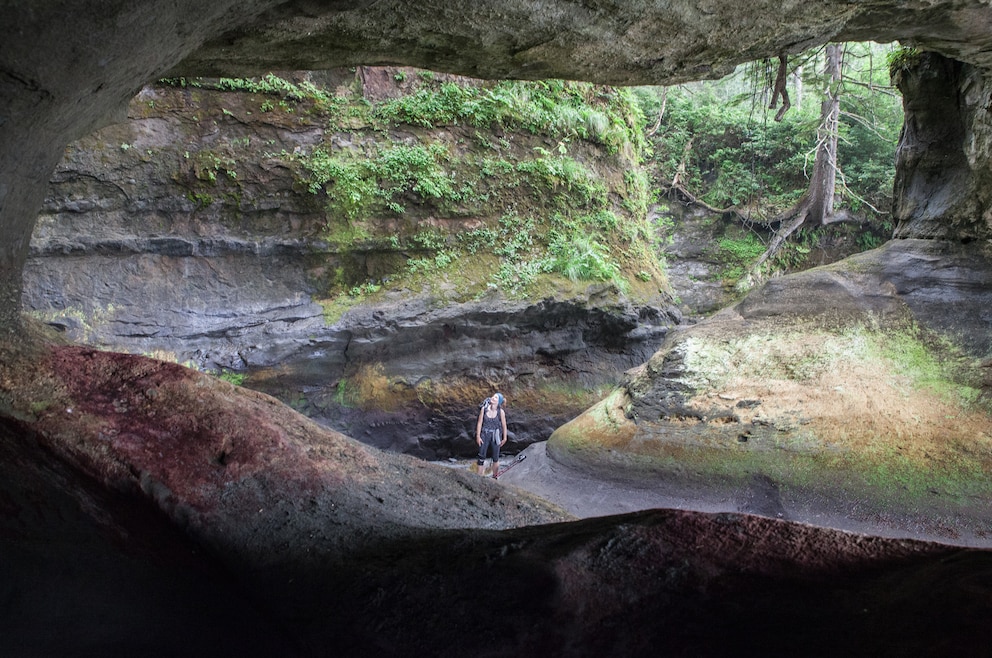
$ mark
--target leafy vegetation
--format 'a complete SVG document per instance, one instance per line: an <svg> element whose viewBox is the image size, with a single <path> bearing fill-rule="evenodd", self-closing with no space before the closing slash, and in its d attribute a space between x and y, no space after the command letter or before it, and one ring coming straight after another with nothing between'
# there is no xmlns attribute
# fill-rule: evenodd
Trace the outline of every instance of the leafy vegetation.
<svg viewBox="0 0 992 658"><path fill-rule="evenodd" d="M500 81L488 85L445 82L435 86L425 86L406 96L376 105L371 112L371 119L381 125L405 124L430 128L445 125L466 125L481 128L497 127L550 136L556 139L577 138L604 145L614 152L630 144L636 149L644 148L643 138L631 121L632 107L623 107L630 99L626 92L584 83L567 83L558 79L536 82Z"/></svg>
<svg viewBox="0 0 992 658"><path fill-rule="evenodd" d="M631 282L655 295L665 284L655 252L637 241L653 233L646 220L649 192L648 176L640 169L639 156L645 144L631 94L603 87L558 81L484 83L429 74L412 76L395 74L394 81L415 87L410 94L373 102L355 97L330 101L312 88L267 77L259 81L221 81L221 88L307 100L311 120L330 107L325 117L331 127L323 142L301 152L274 154L296 171L301 184L326 211L325 239L338 250L387 251L403 255L403 265L375 278L349 267L336 267L326 279L329 299L343 294L355 300L376 294L388 285L431 285L452 276L467 285L462 292L477 295L492 287L517 296L551 275L571 281L612 282L619 290L631 291ZM466 229L456 226L463 217L483 224ZM381 223L389 222L393 233L383 236ZM263 100L263 111L280 111ZM333 137L343 131L349 136L342 140Z"/></svg>
<svg viewBox="0 0 992 658"><path fill-rule="evenodd" d="M401 202L404 195L413 194L424 200L440 200L459 201L460 193L454 189L443 163L448 159L444 145L436 142L427 146L420 145L372 146L375 152L370 158L348 151L337 156L323 146L317 148L299 159L308 172L307 187L314 195L325 191L328 198L328 209L350 220L356 220L384 207L398 214L403 214L405 209Z"/></svg>
<svg viewBox="0 0 992 658"><path fill-rule="evenodd" d="M220 379L236 386L242 386L246 378L246 373L225 370L216 375Z"/></svg>
<svg viewBox="0 0 992 658"><path fill-rule="evenodd" d="M805 186L811 152L815 148L822 84L817 77L817 52L806 53L792 64L793 84L801 83L801 90L781 122L776 122L767 108L771 71L767 63L755 63L720 81L693 83L667 89L639 88L635 91L646 117L658 117L664 96L665 111L653 140L658 171L663 180L671 181L682 166L687 186L702 199L717 207L751 204L766 217L793 203ZM886 55L891 49L875 44L849 44L845 54L846 83L840 129L841 158L846 182L846 201L859 207L867 199L877 208L885 208L891 189L895 147L902 122L901 99L891 89Z"/></svg>
<svg viewBox="0 0 992 658"><path fill-rule="evenodd" d="M776 121L769 103L776 67L766 61L739 68L735 74L720 81L693 83L667 89L639 88L636 92L654 148L653 164L656 184L676 201L686 201L684 191L691 193L691 201L735 215L739 224L766 244L778 227L776 216L796 206L809 185L815 153L822 137L821 104L826 83L820 75L820 49L791 58L788 68L788 87L792 95L792 107ZM902 122L901 100L890 85L889 68L911 60L913 53L875 44L844 44L837 150L838 174L835 211L858 222L858 226L832 226L827 232L811 227L801 229L799 241L808 243L813 232L817 237L848 232L856 235L851 241L862 249L876 246L891 234L892 225L888 216L894 173L895 148ZM779 254L767 268L778 271L803 264L794 247Z"/></svg>
<svg viewBox="0 0 992 658"><path fill-rule="evenodd" d="M717 243L719 260L727 265L722 274L725 278L735 281L743 275L748 265L764 251L765 246L755 234L749 232L738 238L728 237L721 238Z"/></svg>
<svg viewBox="0 0 992 658"><path fill-rule="evenodd" d="M360 73L332 91L294 75L293 81L273 75L250 79L172 79L169 84L248 94L258 111L278 123L321 125L324 137L318 143L271 156L290 168L326 218L323 236L337 255L320 276L328 299L362 299L399 286L429 287L446 281L469 297L494 286L511 295L531 294L542 281L605 282L637 295L657 295L665 286L661 245L666 236L647 221L650 204L676 178L711 207L734 207L756 221L714 242L712 250L728 281L741 275L767 240L768 228L760 223L796 201L806 185L809 154L815 145L818 111L808 61L794 60L807 66L794 77L807 85L782 123L770 119L762 96L768 71L758 64L724 81L631 90L553 80L537 82L502 81L484 82L421 71L398 70L391 79L405 93L369 99L361 95ZM883 213L891 185L894 142L901 116L895 96L884 93L850 93L841 131L845 207L863 215L870 230L856 237L860 247L876 246L891 227ZM237 186L237 153L203 151L189 155L191 173L205 186ZM850 46L852 88L885 89L883 53L874 46ZM811 230L779 254L774 267L800 266L820 233ZM195 189L188 197L202 209L214 198L236 196L236 192ZM369 256L376 259L375 273L361 265Z"/></svg>

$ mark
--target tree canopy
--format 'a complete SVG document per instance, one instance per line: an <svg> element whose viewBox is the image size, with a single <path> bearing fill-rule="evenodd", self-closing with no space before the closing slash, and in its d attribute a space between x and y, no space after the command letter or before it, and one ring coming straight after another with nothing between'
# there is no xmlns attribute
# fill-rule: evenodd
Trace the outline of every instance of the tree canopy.
<svg viewBox="0 0 992 658"><path fill-rule="evenodd" d="M861 246L872 247L893 230L889 218L896 146L902 123L901 98L890 84L888 62L897 47L872 43L848 43L824 46L792 57L750 63L722 80L697 82L669 88L638 88L637 93L654 146L655 179L661 190L674 200L696 204L715 212L731 214L744 226L754 227L759 240L768 243L792 210L801 205L812 185L818 150L829 136L836 140L834 197L829 217L859 222L869 236ZM827 125L822 101L828 96L836 100L834 123ZM826 71L832 49L836 71Z"/></svg>

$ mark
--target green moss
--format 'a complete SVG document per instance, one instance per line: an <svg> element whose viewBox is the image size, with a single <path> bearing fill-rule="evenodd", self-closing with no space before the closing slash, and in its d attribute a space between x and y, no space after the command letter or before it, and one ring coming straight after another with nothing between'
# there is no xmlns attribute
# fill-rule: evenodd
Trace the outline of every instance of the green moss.
<svg viewBox="0 0 992 658"><path fill-rule="evenodd" d="M888 53L886 58L889 69L890 77L894 78L901 73L911 69L919 65L922 53L918 48L910 47L899 47Z"/></svg>
<svg viewBox="0 0 992 658"><path fill-rule="evenodd" d="M992 481L980 459L964 457L950 464L919 464L892 448L858 453L833 451L819 447L800 450L783 445L756 448L754 439L743 444L725 433L719 441L719 447L679 442L677 430L670 430L665 442L655 440L656 445L644 445L645 438L632 445L622 439L624 434L610 414L611 405L604 401L590 409L581 423L568 423L552 434L548 448L561 461L593 470L602 469L615 478L620 473L639 479L647 477L704 482L710 487L737 491L750 487L756 475L764 476L775 482L784 497L808 498L813 493L836 499L861 501L866 508L884 509L891 513L911 512L923 506L928 509L944 507L952 513L958 505L992 499Z"/></svg>
<svg viewBox="0 0 992 658"><path fill-rule="evenodd" d="M242 386L247 376L245 373L237 372L228 370L224 370L216 375L218 378L231 384L237 386Z"/></svg>
<svg viewBox="0 0 992 658"><path fill-rule="evenodd" d="M189 153L188 157L194 176L201 181L215 185L218 181L218 177L223 176L232 180L237 179L236 164L234 159L225 154L207 149Z"/></svg>
<svg viewBox="0 0 992 658"><path fill-rule="evenodd" d="M755 234L748 232L738 237L723 237L717 243L716 259L724 265L721 271L721 278L733 283L737 282L746 272L748 267L765 251L766 245L760 241Z"/></svg>
<svg viewBox="0 0 992 658"><path fill-rule="evenodd" d="M976 364L949 341L925 332L916 326L901 332L888 333L883 339L872 343L873 353L894 363L897 372L909 378L912 386L932 391L948 402L967 407L977 403L981 393L981 378L976 373Z"/></svg>
<svg viewBox="0 0 992 658"><path fill-rule="evenodd" d="M213 197L209 194L202 192L191 192L193 191L187 193L186 198L190 201L195 204L197 208L202 208L210 206L214 201Z"/></svg>
<svg viewBox="0 0 992 658"><path fill-rule="evenodd" d="M397 99L369 102L357 94L339 96L308 83L297 83L272 75L252 79L174 80L169 83L252 95L260 113L307 112L307 123L326 126L326 141L303 153L266 154L294 171L300 189L311 192L313 207L327 213L321 237L333 248L326 267L312 268L327 297L368 298L387 288L458 288L458 294L470 298L495 286L509 296L531 295L538 290L581 290L583 282L609 282L619 290L654 295L665 286L646 213L649 196L646 172L638 167L645 145L638 108L628 92L601 86L563 82L458 82L426 73L397 80L414 91ZM249 145L232 141L230 148L187 153L189 169L202 187L237 181L236 164ZM192 189L187 197L200 208L217 202L232 205L235 198ZM422 224L427 220L434 227L428 240ZM358 266L369 258L375 259L375 268ZM333 303L327 317L340 317ZM265 121L285 121L285 117L269 116Z"/></svg>
<svg viewBox="0 0 992 658"><path fill-rule="evenodd" d="M893 387L927 392L919 406L886 409L889 413L907 413L906 434L873 424L829 425L830 420L806 424L797 409L795 423L786 423L788 414L777 416L775 423L666 423L661 426L624 424L615 411L624 403L619 389L604 402L554 433L548 446L589 468L631 472L642 476L665 473L673 477L694 477L736 488L748 486L755 473L768 476L785 490L814 491L852 500L869 500L879 507L908 510L923 504L948 506L992 499L992 439L981 413L973 413L982 369L947 342L911 326L879 326L869 322L832 331L807 327L734 336L693 333L674 346L686 367L680 383L705 392L743 386L741 374L770 386L777 380L806 382L828 373L831 379L846 372L861 378L866 370L882 378L881 392ZM935 396L950 404L930 405ZM931 413L929 418L913 419L913 414ZM626 431L635 438L618 443ZM922 422L918 432L912 429L914 419ZM946 435L934 428L949 427ZM964 424L955 429L953 418Z"/></svg>

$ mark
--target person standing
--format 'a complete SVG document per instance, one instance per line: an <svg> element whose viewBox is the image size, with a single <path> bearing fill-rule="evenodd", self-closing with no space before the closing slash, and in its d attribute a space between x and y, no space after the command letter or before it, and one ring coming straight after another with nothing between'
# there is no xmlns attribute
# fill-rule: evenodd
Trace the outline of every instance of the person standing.
<svg viewBox="0 0 992 658"><path fill-rule="evenodd" d="M491 449L492 455L492 475L494 479L498 478L500 449L507 442L507 433L505 413L503 407L505 399L501 393L496 393L483 404L480 410L476 428L476 441L480 448L477 461L478 469L480 475L484 473L484 463Z"/></svg>

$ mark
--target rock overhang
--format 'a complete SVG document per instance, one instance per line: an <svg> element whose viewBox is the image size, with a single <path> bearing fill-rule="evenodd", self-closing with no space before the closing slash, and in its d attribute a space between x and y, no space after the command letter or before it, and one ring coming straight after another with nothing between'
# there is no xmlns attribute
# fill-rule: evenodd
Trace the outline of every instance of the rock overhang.
<svg viewBox="0 0 992 658"><path fill-rule="evenodd" d="M818 2L757 0L743 13L739 2L726 0L630 3L520 0L486 0L471 3L344 0L217 2L206 8L194 2L85 3L76 4L69 13L60 1L8 2L2 34L6 51L0 55L0 82L6 93L0 112L8 126L30 116L35 127L74 128L72 139L91 128L98 117L127 100L143 84L161 75L258 75L276 69L317 69L363 64L401 63L481 77L568 78L615 84L664 84L721 76L743 62L802 50L831 40L901 41L940 52L983 69L992 68L992 47L986 35L992 20L992 8L979 0L949 2L880 0L854 3L837 0ZM48 116L47 106L63 108L53 118Z"/></svg>
<svg viewBox="0 0 992 658"><path fill-rule="evenodd" d="M45 185L65 145L109 120L144 83L164 75L250 75L276 70L398 63L481 77L568 78L623 85L671 83L723 75L742 62L798 51L827 41L855 39L896 40L945 53L982 70L992 69L992 44L987 37L992 8L980 0L959 0L954 2L874 0L856 3L838 0L815 2L758 0L746 8L731 0L610 2L514 0L465 3L441 2L314 0L195 3L151 1L109 4L92 0L74 4L70 10L57 0L20 1L6 4L0 58L0 235L0 325L16 326L21 294L21 274Z"/></svg>
<svg viewBox="0 0 992 658"><path fill-rule="evenodd" d="M899 41L940 52L984 69L992 65L992 51L984 35L992 17L992 9L980 2L815 2L757 0L741 11L741 3L731 0L663 2L562 2L485 0L468 4L437 2L415 3L393 0L389 2L298 2L279 5L205 42L175 67L174 72L190 74L252 74L274 67L312 69L343 65L401 63L485 78L571 78L618 85L675 83L722 76L741 63L785 53L795 53L824 42L852 40Z"/></svg>

